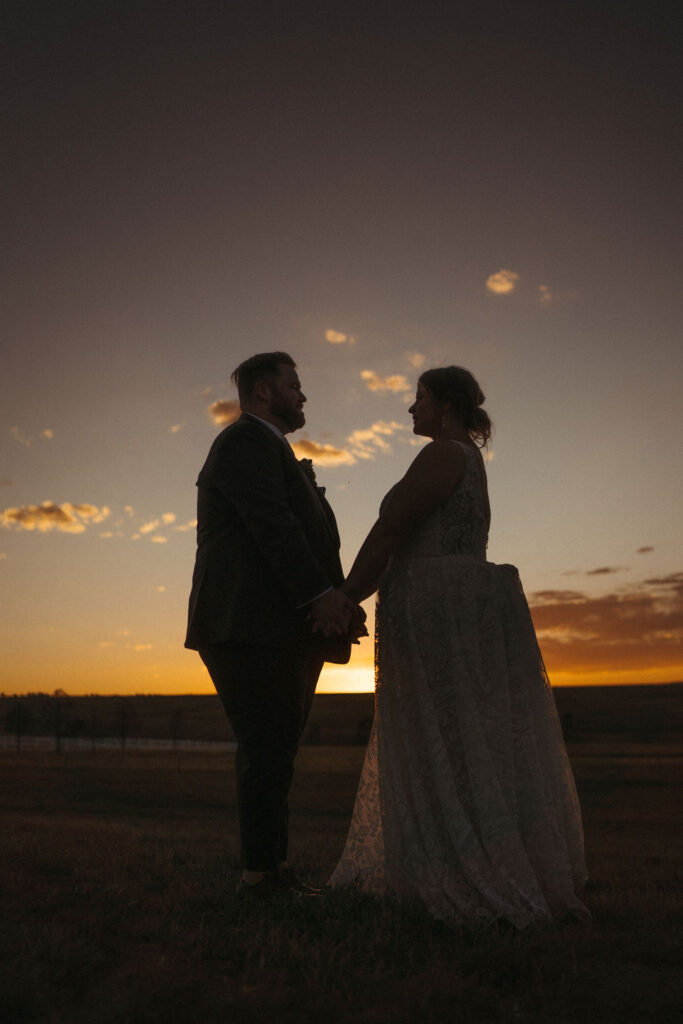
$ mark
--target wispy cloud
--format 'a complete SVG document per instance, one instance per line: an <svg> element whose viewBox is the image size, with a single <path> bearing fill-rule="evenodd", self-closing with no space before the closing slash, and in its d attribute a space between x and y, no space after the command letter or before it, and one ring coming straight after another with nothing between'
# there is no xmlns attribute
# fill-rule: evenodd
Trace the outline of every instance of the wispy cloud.
<svg viewBox="0 0 683 1024"><path fill-rule="evenodd" d="M298 458L310 458L316 465L329 466L350 466L361 460L373 460L380 454L386 455L391 453L392 448L388 439L397 433L403 434L408 428L403 423L379 420L368 427L355 430L346 439L347 443L342 447L305 438L292 442L292 447ZM408 438L401 438L412 442L412 437Z"/></svg>
<svg viewBox="0 0 683 1024"><path fill-rule="evenodd" d="M145 534L150 533L156 530L161 524L161 520L157 518L143 524L138 528L140 533Z"/></svg>
<svg viewBox="0 0 683 1024"><path fill-rule="evenodd" d="M650 553L654 551L655 550L653 546L644 546L637 549L637 553L641 554Z"/></svg>
<svg viewBox="0 0 683 1024"><path fill-rule="evenodd" d="M28 447L33 443L33 436L24 432L19 426L14 426L10 428L10 433L13 439L18 443ZM45 440L52 440L54 437L54 430L47 428L39 432L39 437Z"/></svg>
<svg viewBox="0 0 683 1024"><path fill-rule="evenodd" d="M410 366L416 369L420 368L424 365L426 358L423 354L417 351L410 351L405 353L405 356Z"/></svg>
<svg viewBox="0 0 683 1024"><path fill-rule="evenodd" d="M183 524L180 524L174 527L174 530L178 532L186 532L196 528L197 524L197 519L192 519Z"/></svg>
<svg viewBox="0 0 683 1024"><path fill-rule="evenodd" d="M539 302L541 305L545 305L549 304L552 300L552 294L548 286L544 285L540 285L538 288Z"/></svg>
<svg viewBox="0 0 683 1024"><path fill-rule="evenodd" d="M683 572L646 580L620 591L593 598L579 591L549 590L530 594L531 611L543 652L551 668L569 671L647 669L681 664L681 641L683 637Z"/></svg>
<svg viewBox="0 0 683 1024"><path fill-rule="evenodd" d="M183 428L184 424L180 423L177 423L172 425L169 429L170 433L175 434L176 434Z"/></svg>
<svg viewBox="0 0 683 1024"><path fill-rule="evenodd" d="M10 433L14 441L27 447L31 445L31 438L24 433L17 425L10 428Z"/></svg>
<svg viewBox="0 0 683 1024"><path fill-rule="evenodd" d="M585 576L599 576L615 574L624 571L628 571L621 567L611 567L605 566L586 571Z"/></svg>
<svg viewBox="0 0 683 1024"><path fill-rule="evenodd" d="M406 425L393 421L388 422L379 420L367 428L356 430L347 438L351 452L356 458L365 460L374 459L379 452L386 454L391 453L391 445L386 439L396 433L407 429Z"/></svg>
<svg viewBox="0 0 683 1024"><path fill-rule="evenodd" d="M165 512L159 516L142 524L137 528L137 532L132 539L139 539L139 535L144 535L155 534L149 538L154 543L167 543L167 537L155 533L158 529L169 526L175 523L177 516L171 512Z"/></svg>
<svg viewBox="0 0 683 1024"><path fill-rule="evenodd" d="M309 458L318 465L334 466L354 464L357 460L349 450L337 448L330 444L322 444L313 440L304 438L292 443L292 448L298 458Z"/></svg>
<svg viewBox="0 0 683 1024"><path fill-rule="evenodd" d="M519 280L519 275L512 271L505 269L501 270L489 276L486 282L486 286L488 290L495 294L502 295L511 294L515 289Z"/></svg>
<svg viewBox="0 0 683 1024"><path fill-rule="evenodd" d="M396 393L409 390L410 386L406 377L400 374L382 376L371 370L365 369L361 371L361 377L365 382L368 389L374 392L382 392L387 391Z"/></svg>
<svg viewBox="0 0 683 1024"><path fill-rule="evenodd" d="M29 531L49 532L53 530L70 533L83 533L88 525L102 523L110 514L111 510L105 506L100 509L90 504L78 504L64 503L59 505L47 500L40 505L31 505L5 509L0 515L0 525L8 529L14 528Z"/></svg>
<svg viewBox="0 0 683 1024"><path fill-rule="evenodd" d="M549 589L533 592L529 598L537 605L540 603L545 604L570 603L583 602L587 600L586 596L583 592L571 590Z"/></svg>
<svg viewBox="0 0 683 1024"><path fill-rule="evenodd" d="M347 343L350 345L354 345L356 341L356 337L331 329L325 330L325 340L331 344L340 344Z"/></svg>
<svg viewBox="0 0 683 1024"><path fill-rule="evenodd" d="M221 399L214 402L208 407L208 411L215 424L220 425L227 425L235 421L240 415L241 411L238 402L233 400Z"/></svg>

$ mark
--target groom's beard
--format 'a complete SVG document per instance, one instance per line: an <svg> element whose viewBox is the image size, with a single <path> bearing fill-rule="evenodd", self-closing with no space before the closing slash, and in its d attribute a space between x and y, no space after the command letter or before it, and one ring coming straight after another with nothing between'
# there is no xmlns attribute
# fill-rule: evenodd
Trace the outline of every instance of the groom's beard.
<svg viewBox="0 0 683 1024"><path fill-rule="evenodd" d="M270 413L275 416L286 424L290 432L300 429L305 423L305 416L303 409L289 404L278 396L274 394L270 406Z"/></svg>

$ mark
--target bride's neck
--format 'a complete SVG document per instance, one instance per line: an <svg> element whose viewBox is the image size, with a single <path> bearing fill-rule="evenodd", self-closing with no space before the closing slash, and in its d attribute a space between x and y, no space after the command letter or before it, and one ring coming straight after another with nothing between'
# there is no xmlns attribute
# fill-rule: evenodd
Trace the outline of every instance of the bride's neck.
<svg viewBox="0 0 683 1024"><path fill-rule="evenodd" d="M469 433L460 420L454 420L446 419L445 423L440 426L434 436L433 440L449 440L467 443L471 441Z"/></svg>

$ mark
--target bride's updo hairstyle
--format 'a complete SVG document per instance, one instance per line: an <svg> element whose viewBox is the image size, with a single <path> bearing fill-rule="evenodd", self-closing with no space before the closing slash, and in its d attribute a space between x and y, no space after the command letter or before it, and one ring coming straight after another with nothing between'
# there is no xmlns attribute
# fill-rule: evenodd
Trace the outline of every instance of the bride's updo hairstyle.
<svg viewBox="0 0 683 1024"><path fill-rule="evenodd" d="M486 411L482 407L485 397L477 381L468 370L457 366L428 369L419 377L420 381L437 400L449 403L461 419L472 440L480 447L485 447L491 437L493 425Z"/></svg>

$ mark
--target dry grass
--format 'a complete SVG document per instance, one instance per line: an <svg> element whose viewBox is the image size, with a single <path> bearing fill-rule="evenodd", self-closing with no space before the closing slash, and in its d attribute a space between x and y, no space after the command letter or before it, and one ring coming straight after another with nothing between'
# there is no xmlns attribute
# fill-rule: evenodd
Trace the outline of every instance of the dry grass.
<svg viewBox="0 0 683 1024"><path fill-rule="evenodd" d="M340 892L299 906L283 900L266 912L240 905L232 896L237 875L232 771L219 755L168 754L4 755L0 760L0 793L6 821L0 841L0 869L3 881L1 1005L8 1023L43 1021L52 1024L179 1024L183 1022L357 1022L363 1024L442 1021L649 1024L672 1021L677 997L676 953L681 941L679 889L682 837L674 832L678 759L671 747L603 742L578 746L572 752L585 813L591 883L587 898L595 918L593 927L569 926L519 935L493 931L476 937L435 923L420 910ZM293 795L293 862L314 880L325 881L341 851L362 756L360 748L303 748Z"/></svg>

